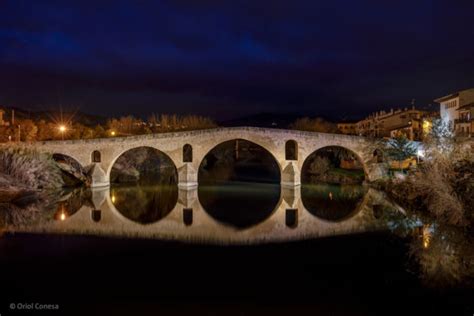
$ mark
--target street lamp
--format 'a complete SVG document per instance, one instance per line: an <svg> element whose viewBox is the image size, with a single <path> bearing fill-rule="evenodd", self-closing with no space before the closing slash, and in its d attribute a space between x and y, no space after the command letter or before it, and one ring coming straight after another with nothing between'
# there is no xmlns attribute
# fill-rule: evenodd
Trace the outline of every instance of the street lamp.
<svg viewBox="0 0 474 316"><path fill-rule="evenodd" d="M65 133L67 129L65 125L59 125L59 127L58 128L62 138L63 141L64 139L64 133Z"/></svg>
<svg viewBox="0 0 474 316"><path fill-rule="evenodd" d="M110 134L113 138L116 134L116 132L115 131L111 131Z"/></svg>

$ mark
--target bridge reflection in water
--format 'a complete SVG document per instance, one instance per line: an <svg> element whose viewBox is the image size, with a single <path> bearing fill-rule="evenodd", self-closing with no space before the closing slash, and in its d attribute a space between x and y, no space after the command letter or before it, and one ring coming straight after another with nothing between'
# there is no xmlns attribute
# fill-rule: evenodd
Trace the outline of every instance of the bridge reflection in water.
<svg viewBox="0 0 474 316"><path fill-rule="evenodd" d="M256 207L267 207L258 217L243 216L244 220L236 224L231 223L223 214L227 211L239 214L239 204L243 213L252 204L252 200L242 201L243 195L236 194L231 187L228 195L231 199L227 201L229 209L218 209L226 203L216 203L214 210L211 202L213 188L199 188L185 190L174 188L142 188L136 189L119 187L96 189L91 192L86 202L76 208L75 212L67 209L69 204L62 202L58 208L58 212L52 218L29 225L6 227L10 231L36 233L52 233L136 238L146 238L220 244L246 244L270 242L280 242L348 234L387 229L387 223L374 213L374 206L390 206L381 192L371 189L358 188L312 187L277 187L279 192L275 192L275 186L266 189L267 198L256 202ZM341 209L341 205L347 211L331 212L336 215L329 215L332 210ZM246 188L251 191L256 189L250 183Z"/></svg>

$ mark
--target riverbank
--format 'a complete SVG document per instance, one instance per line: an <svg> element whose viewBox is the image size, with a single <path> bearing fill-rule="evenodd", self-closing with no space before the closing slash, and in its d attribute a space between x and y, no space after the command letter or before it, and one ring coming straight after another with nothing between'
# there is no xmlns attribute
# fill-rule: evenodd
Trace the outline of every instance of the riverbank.
<svg viewBox="0 0 474 316"><path fill-rule="evenodd" d="M51 156L43 154L27 149L19 147L0 148L0 226L12 224L26 224L39 218L43 215L41 210L50 206L55 198L55 192L61 189L64 183L61 176L61 172Z"/></svg>
<svg viewBox="0 0 474 316"><path fill-rule="evenodd" d="M308 175L305 177L309 182L314 183L339 184L360 184L364 182L365 178L364 171L361 169L354 169L332 168L323 173L312 173L310 170Z"/></svg>

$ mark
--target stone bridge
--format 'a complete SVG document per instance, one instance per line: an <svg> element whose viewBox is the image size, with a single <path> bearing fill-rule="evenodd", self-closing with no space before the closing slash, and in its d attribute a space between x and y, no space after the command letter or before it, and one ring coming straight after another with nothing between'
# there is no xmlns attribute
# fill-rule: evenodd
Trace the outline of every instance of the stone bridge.
<svg viewBox="0 0 474 316"><path fill-rule="evenodd" d="M308 157L317 150L327 146L339 146L352 151L362 164L368 181L373 181L383 175L382 169L374 155L374 146L370 140L357 136L275 129L248 127L233 127L146 135L97 139L36 142L31 145L41 152L65 155L75 159L84 167L93 165L91 187L105 187L109 185L111 170L116 160L124 153L132 149L142 147L150 147L155 148L168 156L173 162L178 172L178 187L183 188L192 188L198 186L198 172L200 165L204 158L213 148L222 143L230 140L243 139L259 145L268 151L279 165L281 177L281 184L285 186L300 186L300 175L303 164Z"/></svg>

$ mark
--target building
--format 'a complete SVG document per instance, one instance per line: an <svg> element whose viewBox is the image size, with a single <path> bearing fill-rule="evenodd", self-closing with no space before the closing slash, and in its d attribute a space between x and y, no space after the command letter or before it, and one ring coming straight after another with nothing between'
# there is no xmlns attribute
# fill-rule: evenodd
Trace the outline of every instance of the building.
<svg viewBox="0 0 474 316"><path fill-rule="evenodd" d="M455 127L457 130L456 135L463 137L470 137L474 136L474 102L461 106L457 110L458 114L458 118L454 122Z"/></svg>
<svg viewBox="0 0 474 316"><path fill-rule="evenodd" d="M413 106L410 110L409 108L386 111L380 111L372 114L357 123L339 123L338 127L343 134L351 134L370 137L395 137L399 135L404 135L411 140L421 140L427 133L433 117L433 113L416 109Z"/></svg>
<svg viewBox="0 0 474 316"><path fill-rule="evenodd" d="M340 133L345 134L352 135L356 135L357 127L357 123L353 122L340 122L342 123L337 123L337 127L340 132Z"/></svg>
<svg viewBox="0 0 474 316"><path fill-rule="evenodd" d="M454 132L459 136L472 136L473 132L472 124L473 114L472 109L474 102L474 88L470 88L433 100L440 104L440 115L442 119L452 125Z"/></svg>

